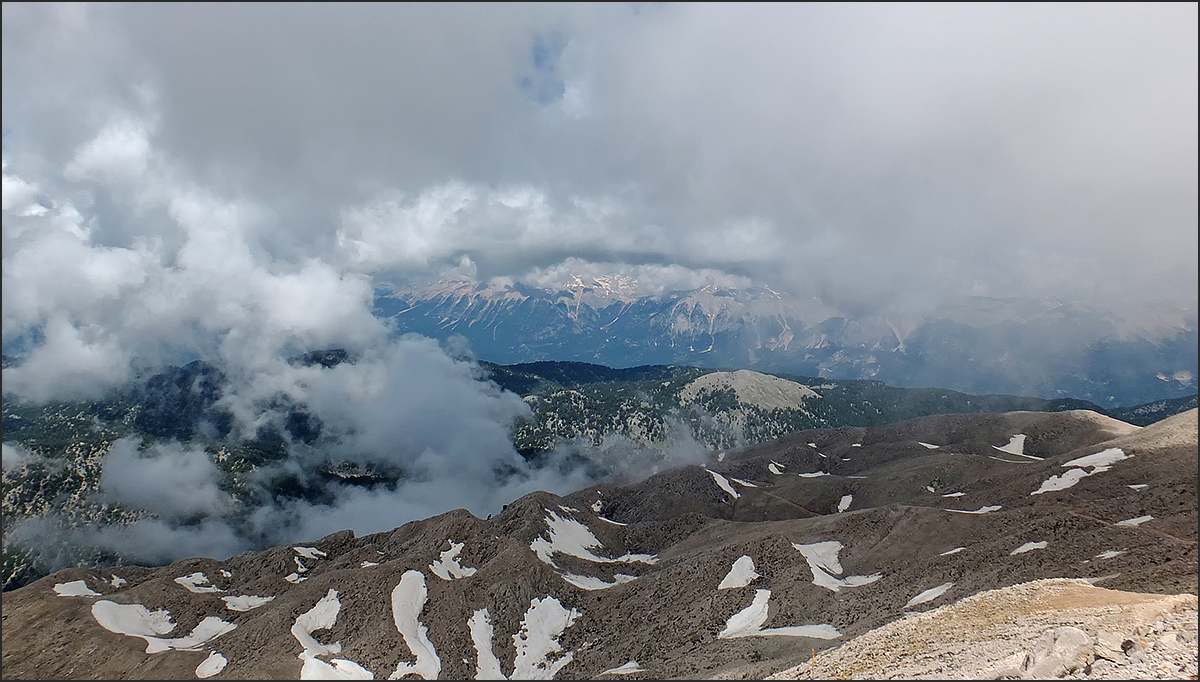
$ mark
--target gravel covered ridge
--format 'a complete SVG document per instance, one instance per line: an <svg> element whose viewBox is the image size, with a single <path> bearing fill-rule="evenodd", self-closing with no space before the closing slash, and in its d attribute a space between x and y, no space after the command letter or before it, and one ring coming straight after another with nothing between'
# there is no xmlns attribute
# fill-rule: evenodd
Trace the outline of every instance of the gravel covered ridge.
<svg viewBox="0 0 1200 682"><path fill-rule="evenodd" d="M775 674L766 679L1145 679L1197 679L1197 597L1191 594L1157 595L1102 589L1080 579L1044 579L983 592L933 610L904 617L816 655L811 661Z"/></svg>

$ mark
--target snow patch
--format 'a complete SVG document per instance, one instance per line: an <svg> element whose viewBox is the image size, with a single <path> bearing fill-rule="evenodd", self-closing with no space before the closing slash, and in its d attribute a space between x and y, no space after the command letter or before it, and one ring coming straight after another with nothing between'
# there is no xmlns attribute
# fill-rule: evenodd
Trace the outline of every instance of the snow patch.
<svg viewBox="0 0 1200 682"><path fill-rule="evenodd" d="M939 556L947 556L955 554L964 550L966 547L957 547L950 550L940 553Z"/></svg>
<svg viewBox="0 0 1200 682"><path fill-rule="evenodd" d="M1016 434L1011 437L1009 442L1003 446L991 446L996 450L1010 454L1025 457L1034 460L1043 460L1044 458L1026 454L1023 452L1026 439L1026 434Z"/></svg>
<svg viewBox="0 0 1200 682"><path fill-rule="evenodd" d="M115 588L119 588L123 585L128 583L126 580L114 574L111 578L110 584Z"/></svg>
<svg viewBox="0 0 1200 682"><path fill-rule="evenodd" d="M757 484L748 482L737 478L730 477L730 480L742 486L747 487L755 488L759 487Z"/></svg>
<svg viewBox="0 0 1200 682"><path fill-rule="evenodd" d="M1048 543L1047 541L1042 541L1038 542L1028 542L1013 550L1008 554L1015 555L1035 550L1043 549L1047 547Z"/></svg>
<svg viewBox="0 0 1200 682"><path fill-rule="evenodd" d="M614 525L623 526L627 526L627 523L619 522L601 516L597 516L598 519Z"/></svg>
<svg viewBox="0 0 1200 682"><path fill-rule="evenodd" d="M500 662L495 655L492 647L493 631L489 610L484 607L474 612L468 622L473 644L477 653L476 673L474 679L479 680L503 680L507 679L503 674Z"/></svg>
<svg viewBox="0 0 1200 682"><path fill-rule="evenodd" d="M365 560L360 563L360 568L365 568L373 566L378 566L379 564L378 562L374 562Z"/></svg>
<svg viewBox="0 0 1200 682"><path fill-rule="evenodd" d="M984 506L976 510L969 510L947 509L946 511L958 513L971 514L982 514L987 513L1001 509L1001 505L992 505L988 506Z"/></svg>
<svg viewBox="0 0 1200 682"><path fill-rule="evenodd" d="M853 499L853 495L846 495L841 497L838 504L837 508L837 512L840 513L845 512L849 507Z"/></svg>
<svg viewBox="0 0 1200 682"><path fill-rule="evenodd" d="M1124 520L1116 523L1115 525L1124 526L1136 526L1153 519L1153 516L1141 516Z"/></svg>
<svg viewBox="0 0 1200 682"><path fill-rule="evenodd" d="M293 549L297 554L310 559L314 559L323 558L327 556L324 551L312 547L298 546L294 546Z"/></svg>
<svg viewBox="0 0 1200 682"><path fill-rule="evenodd" d="M772 461L768 465L768 469L772 474L779 475L783 474L782 466Z"/></svg>
<svg viewBox="0 0 1200 682"><path fill-rule="evenodd" d="M391 592L391 603L394 621L397 629L416 659L414 663L401 662L389 679L399 679L410 673L414 673L427 680L437 679L441 669L441 661L428 637L426 626L419 621L419 616L425 605L427 598L427 590L424 576L420 571L408 570L402 575L401 580Z"/></svg>
<svg viewBox="0 0 1200 682"><path fill-rule="evenodd" d="M242 612L257 608L273 600L275 596L267 596L243 595L241 596L227 596L221 597L229 610Z"/></svg>
<svg viewBox="0 0 1200 682"><path fill-rule="evenodd" d="M566 652L553 661L549 661L549 656L563 649L557 640L567 628L571 626L581 614L573 609L566 609L555 597L547 596L541 599L533 599L523 619L520 632L512 636L516 652L512 679L553 679L557 672L573 660L574 651Z"/></svg>
<svg viewBox="0 0 1200 682"><path fill-rule="evenodd" d="M599 674L609 674L622 675L645 671L636 660L631 660L620 666L608 669Z"/></svg>
<svg viewBox="0 0 1200 682"><path fill-rule="evenodd" d="M318 642L311 634L317 630L332 628L335 624L341 605L335 589L330 589L310 610L299 615L291 628L291 633L304 649L297 657L303 661L299 679L373 679L373 673L354 662L346 659L331 659L328 663L316 657L321 655L330 656L340 653L342 648L340 641L328 645Z"/></svg>
<svg viewBox="0 0 1200 682"><path fill-rule="evenodd" d="M743 555L736 560L728 573L719 584L717 589L729 589L747 586L755 579L761 576L755 570L754 562L751 557L747 555Z"/></svg>
<svg viewBox="0 0 1200 682"><path fill-rule="evenodd" d="M1132 457L1127 455L1119 448L1110 448L1097 453L1072 460L1063 464L1064 467L1075 467L1060 475L1052 476L1041 484L1042 485L1030 495L1037 495L1042 493L1070 488L1086 477L1109 470L1114 463ZM1083 470L1090 467L1091 471Z"/></svg>
<svg viewBox="0 0 1200 682"><path fill-rule="evenodd" d="M433 562L430 566L431 571L436 575L444 580L468 577L476 574L477 568L461 566L456 558L464 547L464 543L456 543L450 539L450 548L441 552L440 559Z"/></svg>
<svg viewBox="0 0 1200 682"><path fill-rule="evenodd" d="M798 476L808 478L820 477L825 476L829 476L829 473L819 471L817 472L799 473Z"/></svg>
<svg viewBox="0 0 1200 682"><path fill-rule="evenodd" d="M115 633L141 638L147 642L146 653L151 654L172 650L198 651L208 641L235 629L236 625L212 616L205 617L188 636L169 639L159 637L171 632L175 626L167 609L151 611L141 604L123 604L101 599L92 605L92 615L101 626Z"/></svg>
<svg viewBox="0 0 1200 682"><path fill-rule="evenodd" d="M843 545L837 541L825 541L808 544L791 543L793 547L802 553L809 565L814 577L813 584L838 592L842 587L855 587L872 583L883 576L879 573L868 576L848 576L844 578L833 577L842 573L842 569L838 557Z"/></svg>
<svg viewBox="0 0 1200 682"><path fill-rule="evenodd" d="M85 580L79 580L55 584L53 588L54 592L59 596L63 597L82 596L102 596L101 594L92 590L87 586Z"/></svg>
<svg viewBox="0 0 1200 682"><path fill-rule="evenodd" d="M942 497L945 498L955 498L960 497L966 494L963 492L953 492L955 493L943 494Z"/></svg>
<svg viewBox="0 0 1200 682"><path fill-rule="evenodd" d="M726 627L718 634L718 639L727 639L757 636L796 636L823 639L834 639L840 637L841 633L831 626L826 624L784 627L765 629L761 628L768 618L768 603L771 591L767 589L758 589L750 606L735 614L728 619Z"/></svg>
<svg viewBox="0 0 1200 682"><path fill-rule="evenodd" d="M307 577L302 577L297 573L294 572L284 577L284 580L294 584L297 584L304 581L308 579Z"/></svg>
<svg viewBox="0 0 1200 682"><path fill-rule="evenodd" d="M634 580L638 577L624 574L614 574L614 582L609 583L599 578L574 574L563 573L561 575L565 581L582 589L589 590L596 590L609 588L630 581Z"/></svg>
<svg viewBox="0 0 1200 682"><path fill-rule="evenodd" d="M1108 550L1098 554L1093 558L1097 559L1110 559L1125 553L1125 550Z"/></svg>
<svg viewBox="0 0 1200 682"><path fill-rule="evenodd" d="M918 444L928 449L938 449L940 446L924 442L922 442L918 441Z"/></svg>
<svg viewBox="0 0 1200 682"><path fill-rule="evenodd" d="M175 578L175 582L194 593L205 593L222 592L223 590L212 585L209 580L203 572L195 572L188 575Z"/></svg>
<svg viewBox="0 0 1200 682"><path fill-rule="evenodd" d="M1135 490L1139 490L1148 487L1148 484L1128 484L1127 487Z"/></svg>
<svg viewBox="0 0 1200 682"><path fill-rule="evenodd" d="M599 563L627 563L636 562L652 564L657 562L657 556L644 554L627 554L617 558L607 558L595 555L591 550L602 546L600 542L585 525L574 519L560 517L553 511L547 511L548 538L540 536L531 543L530 547L542 561L558 569L558 565L552 559L552 554L559 553Z"/></svg>
<svg viewBox="0 0 1200 682"><path fill-rule="evenodd" d="M726 478L722 475L702 467L707 472L711 475L718 486L736 500L740 495L732 486Z"/></svg>
<svg viewBox="0 0 1200 682"><path fill-rule="evenodd" d="M589 507L593 512L598 513L602 510L602 501L598 499Z"/></svg>
<svg viewBox="0 0 1200 682"><path fill-rule="evenodd" d="M212 651L207 658L196 667L195 672L196 676L202 679L210 677L220 672L225 668L227 661L225 657L217 652Z"/></svg>
<svg viewBox="0 0 1200 682"><path fill-rule="evenodd" d="M948 582L936 587L925 590L915 596L906 603L903 608L907 608L936 599L954 586L954 582Z"/></svg>

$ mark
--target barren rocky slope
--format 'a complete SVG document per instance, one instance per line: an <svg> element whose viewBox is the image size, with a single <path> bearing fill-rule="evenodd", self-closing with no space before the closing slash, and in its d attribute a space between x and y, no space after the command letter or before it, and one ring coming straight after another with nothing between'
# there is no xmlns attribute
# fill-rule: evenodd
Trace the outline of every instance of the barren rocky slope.
<svg viewBox="0 0 1200 682"><path fill-rule="evenodd" d="M1143 429L1087 412L935 416L877 428L809 431L632 482L594 486L564 497L538 492L515 501L492 519L478 519L462 509L363 538L349 532L225 560L193 559L158 568L69 569L3 595L3 677L48 679L377 677L472 678L760 678L795 666L916 612L943 606L985 591L1048 578L1084 578L1103 588L1149 594L1195 594L1197 578L1197 413L1194 409ZM904 664L896 657L867 676Z"/></svg>

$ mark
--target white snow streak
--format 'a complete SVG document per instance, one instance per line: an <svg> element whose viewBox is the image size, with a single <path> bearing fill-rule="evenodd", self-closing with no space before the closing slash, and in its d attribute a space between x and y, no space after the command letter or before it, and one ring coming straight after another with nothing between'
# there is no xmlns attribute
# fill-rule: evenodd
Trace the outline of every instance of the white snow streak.
<svg viewBox="0 0 1200 682"><path fill-rule="evenodd" d="M992 505L990 506L984 506L976 510L968 510L946 509L946 511L958 513L971 514L983 514L1001 509L1001 505Z"/></svg>
<svg viewBox="0 0 1200 682"><path fill-rule="evenodd" d="M493 633L493 627L490 618L490 613L486 607L475 611L468 622L473 644L477 653L476 680L503 680L507 679L503 674L500 662L495 655L492 647Z"/></svg>
<svg viewBox="0 0 1200 682"><path fill-rule="evenodd" d="M953 492L955 493L943 494L942 497L945 498L955 498L960 497L966 494L963 492Z"/></svg>
<svg viewBox="0 0 1200 682"><path fill-rule="evenodd" d="M711 475L718 486L736 500L740 495L732 486L726 478L722 475L702 467L707 472Z"/></svg>
<svg viewBox="0 0 1200 682"><path fill-rule="evenodd" d="M582 589L589 590L596 590L609 588L630 581L634 580L638 577L624 574L614 574L614 582L610 583L606 582L599 578L566 573L562 573L561 575L565 581Z"/></svg>
<svg viewBox="0 0 1200 682"><path fill-rule="evenodd" d="M360 568L365 568L379 565L379 563L365 560L360 563Z"/></svg>
<svg viewBox="0 0 1200 682"><path fill-rule="evenodd" d="M754 562L751 557L747 555L743 555L736 560L728 573L719 584L717 589L730 589L748 586L752 581L760 576L755 570Z"/></svg>
<svg viewBox="0 0 1200 682"><path fill-rule="evenodd" d="M294 546L293 548L296 553L307 558L313 559L322 558L327 556L324 551L312 547L298 546Z"/></svg>
<svg viewBox="0 0 1200 682"><path fill-rule="evenodd" d="M330 589L310 610L299 615L291 628L291 633L304 649L298 656L303 662L299 679L373 679L373 673L354 662L346 659L332 659L328 663L315 657L322 655L331 656L341 652L341 643L322 644L313 637L312 632L316 630L332 628L335 624L341 605L335 589Z"/></svg>
<svg viewBox="0 0 1200 682"><path fill-rule="evenodd" d="M220 672L225 668L227 661L225 657L213 650L204 661L199 664L195 670L196 677L203 679L210 677Z"/></svg>
<svg viewBox="0 0 1200 682"><path fill-rule="evenodd" d="M1148 484L1128 484L1127 487L1135 490L1139 490L1148 487Z"/></svg>
<svg viewBox="0 0 1200 682"><path fill-rule="evenodd" d="M768 603L771 591L767 589L758 589L750 606L735 614L728 619L726 627L718 634L718 638L725 639L758 636L797 636L821 639L833 639L841 636L841 633L831 626L825 624L774 628L766 629L761 628L768 618Z"/></svg>
<svg viewBox="0 0 1200 682"><path fill-rule="evenodd" d="M1048 542L1044 541L1039 542L1028 542L1015 549L1010 552L1010 556L1019 554L1035 550L1047 548Z"/></svg>
<svg viewBox="0 0 1200 682"><path fill-rule="evenodd" d="M1026 454L1023 451L1026 438L1026 434L1016 434L1011 437L1009 442L1004 446L991 446L996 450L1010 454L1024 457L1035 460L1043 460L1044 458Z"/></svg>
<svg viewBox="0 0 1200 682"><path fill-rule="evenodd" d="M741 485L745 487L750 487L755 488L760 487L756 484L745 481L736 478L730 477L730 480Z"/></svg>
<svg viewBox="0 0 1200 682"><path fill-rule="evenodd" d="M952 555L964 550L966 547L957 547L950 550L940 553L939 556L947 556Z"/></svg>
<svg viewBox="0 0 1200 682"><path fill-rule="evenodd" d="M209 580L203 572L194 572L194 573L176 578L174 581L194 593L204 593L221 592L222 590L209 583Z"/></svg>
<svg viewBox="0 0 1200 682"><path fill-rule="evenodd" d="M85 580L79 580L55 584L53 588L57 595L62 597L81 596L101 596L101 594L92 590L87 586Z"/></svg>
<svg viewBox="0 0 1200 682"><path fill-rule="evenodd" d="M405 642L416 658L414 663L401 662L389 679L399 679L410 673L415 673L427 680L437 679L441 669L441 661L428 637L426 626L419 622L419 616L427 600L427 590L424 576L420 571L408 570L402 576L400 583L391 592L391 603L395 625Z"/></svg>
<svg viewBox="0 0 1200 682"><path fill-rule="evenodd" d="M563 650L557 639L581 614L573 609L567 610L555 597L547 596L541 599L533 599L523 619L520 632L512 636L516 652L512 679L553 679L557 672L573 660L574 652L568 651L553 661L548 660L549 655Z"/></svg>
<svg viewBox="0 0 1200 682"><path fill-rule="evenodd" d="M1141 516L1117 522L1115 525L1126 526L1136 526L1153 519L1153 516Z"/></svg>
<svg viewBox="0 0 1200 682"><path fill-rule="evenodd" d="M935 599L943 594L953 586L954 582L948 582L939 586L928 589L918 594L908 601L904 606L905 609Z"/></svg>
<svg viewBox="0 0 1200 682"><path fill-rule="evenodd" d="M631 660L620 666L606 670L600 673L601 675L606 674L624 675L639 672L644 672L644 668L641 668L639 663L635 660Z"/></svg>
<svg viewBox="0 0 1200 682"><path fill-rule="evenodd" d="M242 612L257 608L273 600L275 596L267 596L243 595L241 596L225 596L221 598L226 604L226 608L230 610Z"/></svg>
<svg viewBox="0 0 1200 682"><path fill-rule="evenodd" d="M842 573L842 568L838 559L838 555L843 546L839 541L825 541L809 544L800 544L792 543L793 547L802 553L809 565L814 577L813 583L836 592L845 587L855 587L872 583L883 576L879 573L868 576L848 576L844 579L833 577Z"/></svg>
<svg viewBox="0 0 1200 682"><path fill-rule="evenodd" d="M829 476L829 473L825 472L817 471L819 472L800 473L796 475L807 478L811 478L825 476Z"/></svg>
<svg viewBox="0 0 1200 682"><path fill-rule="evenodd" d="M773 461L768 464L768 470L773 474L779 475L783 474L782 466Z"/></svg>
<svg viewBox="0 0 1200 682"><path fill-rule="evenodd" d="M918 441L918 444L928 449L938 449L940 446L924 442L922 442Z"/></svg>
<svg viewBox="0 0 1200 682"><path fill-rule="evenodd" d="M442 551L439 560L435 560L430 566L431 571L436 575L444 580L467 577L474 575L478 569L471 567L463 567L458 563L457 556L464 547L464 543L455 543L451 538L450 543L450 549Z"/></svg>
<svg viewBox="0 0 1200 682"><path fill-rule="evenodd" d="M1126 552L1123 550L1108 550L1095 555L1095 559L1105 559L1114 558Z"/></svg>
<svg viewBox="0 0 1200 682"><path fill-rule="evenodd" d="M540 536L531 543L530 547L542 561L558 569L558 565L551 559L551 554L560 553L599 563L636 562L652 564L658 560L654 555L638 554L627 554L617 558L607 558L595 555L591 550L602 546L600 542L585 525L574 519L560 517L553 511L548 511L546 521L549 528L548 538Z"/></svg>
<svg viewBox="0 0 1200 682"><path fill-rule="evenodd" d="M191 651L200 650L203 644L212 639L235 629L236 625L211 616L204 618L189 635L178 638L167 639L159 637L172 631L175 627L168 610L151 611L141 604L121 604L101 599L92 605L92 615L103 628L115 633L142 638L147 642L146 653L153 654L173 649Z"/></svg>
<svg viewBox="0 0 1200 682"><path fill-rule="evenodd" d="M1110 448L1094 454L1074 459L1063 464L1064 467L1075 467L1060 475L1052 476L1042 483L1038 489L1030 494L1035 495L1070 488L1085 477L1110 470L1113 463L1132 457L1127 455L1119 448ZM1084 468L1091 468L1091 471L1084 471Z"/></svg>

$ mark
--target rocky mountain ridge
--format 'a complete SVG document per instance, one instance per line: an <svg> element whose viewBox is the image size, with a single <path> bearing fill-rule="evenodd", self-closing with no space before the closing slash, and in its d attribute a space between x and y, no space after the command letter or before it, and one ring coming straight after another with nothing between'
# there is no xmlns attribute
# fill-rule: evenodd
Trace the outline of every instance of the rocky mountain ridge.
<svg viewBox="0 0 1200 682"><path fill-rule="evenodd" d="M459 510L362 538L346 532L309 542L218 560L190 559L159 568L69 569L3 595L3 669L5 678L385 677L524 678L762 677L809 661L810 650L829 649L901 618L992 589L1048 578L1083 578L1108 589L1165 594L1196 592L1196 410L1141 428L1085 411L933 416L886 426L807 431L634 481L597 484L562 497L542 492L526 495L487 520Z"/></svg>
<svg viewBox="0 0 1200 682"><path fill-rule="evenodd" d="M838 379L874 379L898 386L939 386L972 393L1005 393L1053 398L1071 396L1111 407L1195 394L1198 369L1195 313L1160 314L1136 321L1054 300L1013 300L976 297L919 318L848 314L812 298L792 297L762 286L740 288L712 285L681 291L645 291L631 277L581 277L542 287L508 281L455 280L408 285L384 285L376 289L375 314L393 321L398 332L415 332L441 339L463 335L479 358L502 364L567 359L616 366L671 364L750 369Z"/></svg>

